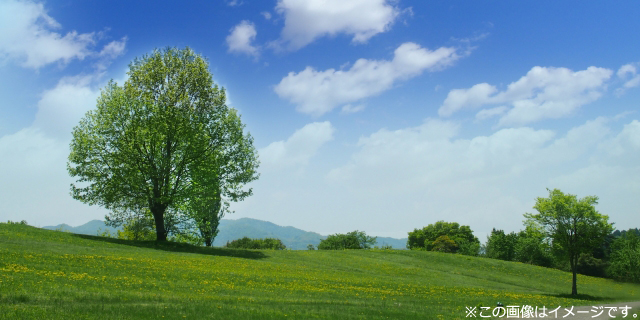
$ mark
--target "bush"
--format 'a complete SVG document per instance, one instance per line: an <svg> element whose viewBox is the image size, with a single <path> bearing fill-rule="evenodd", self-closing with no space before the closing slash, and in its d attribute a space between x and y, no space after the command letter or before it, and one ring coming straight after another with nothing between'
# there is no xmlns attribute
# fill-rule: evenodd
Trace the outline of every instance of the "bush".
<svg viewBox="0 0 640 320"><path fill-rule="evenodd" d="M590 253L582 253L578 259L577 272L584 275L599 277L606 277L606 270L608 266L607 262L600 259L596 258Z"/></svg>
<svg viewBox="0 0 640 320"><path fill-rule="evenodd" d="M260 249L283 250L287 248L280 239L272 238L257 239L253 239L246 237L242 237L244 238L234 240L226 243L225 247L229 248L242 249Z"/></svg>
<svg viewBox="0 0 640 320"><path fill-rule="evenodd" d="M121 239L130 240L136 240L149 241L156 240L156 236L154 220L149 216L141 216L143 217L138 217L128 220L123 226L123 230L117 230L117 238Z"/></svg>
<svg viewBox="0 0 640 320"><path fill-rule="evenodd" d="M7 224L25 225L29 225L28 224L26 220L23 220L19 222L14 222L10 220L9 221L8 219Z"/></svg>
<svg viewBox="0 0 640 320"><path fill-rule="evenodd" d="M376 237L367 236L365 232L355 230L357 231L350 232L346 234L336 234L328 236L326 239L321 240L318 246L318 250L330 250L353 249L368 249L372 247L376 242Z"/></svg>
<svg viewBox="0 0 640 320"><path fill-rule="evenodd" d="M620 281L624 281L640 283L640 237L634 232L628 232L615 240L612 245L612 250L610 264L607 270L607 274L612 278Z"/></svg>

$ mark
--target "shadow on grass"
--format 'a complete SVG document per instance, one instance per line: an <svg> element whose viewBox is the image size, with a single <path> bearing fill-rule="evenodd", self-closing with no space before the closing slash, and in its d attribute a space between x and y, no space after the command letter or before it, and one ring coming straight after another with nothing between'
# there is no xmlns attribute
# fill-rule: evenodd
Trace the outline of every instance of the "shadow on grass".
<svg viewBox="0 0 640 320"><path fill-rule="evenodd" d="M584 294L570 295L572 294L544 294L542 295L559 298L574 299L590 301L607 301L611 300L611 298L601 297Z"/></svg>
<svg viewBox="0 0 640 320"><path fill-rule="evenodd" d="M263 259L269 257L263 253L264 252L239 249L235 249L197 246L189 244L166 241L167 242L126 240L104 237L79 234L75 234L72 236L95 241L100 241L123 245L160 250L171 252L190 253L217 256L233 257L249 259Z"/></svg>

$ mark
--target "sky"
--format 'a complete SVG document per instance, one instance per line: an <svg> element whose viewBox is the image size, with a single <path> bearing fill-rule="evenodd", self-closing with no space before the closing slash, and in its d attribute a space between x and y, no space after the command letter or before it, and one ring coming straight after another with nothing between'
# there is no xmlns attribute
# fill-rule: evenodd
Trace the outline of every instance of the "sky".
<svg viewBox="0 0 640 320"><path fill-rule="evenodd" d="M548 196L547 187L582 197L593 195L600 197L596 208L620 229L640 227L640 42L640 4L636 1L507 1L311 0L218 0L170 1L0 0L0 220L25 221L37 227L64 223L74 226L105 217L106 209L84 204L70 197L71 178L66 169L72 128L95 106L97 97L110 79L123 84L131 60L165 47L189 47L208 59L215 83L227 89L228 104L238 110L260 156L260 178L249 185L254 195L232 206L228 219L253 218L327 235L362 229L370 235L402 238L415 229L441 220L468 225L483 242L494 227L509 232L523 229L523 213L534 213L535 198Z"/></svg>

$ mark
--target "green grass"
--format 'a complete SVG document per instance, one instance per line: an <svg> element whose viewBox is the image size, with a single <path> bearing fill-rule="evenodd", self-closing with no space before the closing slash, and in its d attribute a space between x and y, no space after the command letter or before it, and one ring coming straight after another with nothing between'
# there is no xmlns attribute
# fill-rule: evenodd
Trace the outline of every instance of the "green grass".
<svg viewBox="0 0 640 320"><path fill-rule="evenodd" d="M603 304L607 302L640 300L640 286L584 276L578 276L579 298L570 297L571 275L565 272L518 263L448 254L399 250L307 251L254 251L195 247L183 244L127 241L44 230L22 225L0 224L0 319L129 319L148 318L185 319L279 319L288 318L307 319L320 318L343 319L447 319L466 318L465 306L495 306L498 301L506 305L558 306Z"/></svg>

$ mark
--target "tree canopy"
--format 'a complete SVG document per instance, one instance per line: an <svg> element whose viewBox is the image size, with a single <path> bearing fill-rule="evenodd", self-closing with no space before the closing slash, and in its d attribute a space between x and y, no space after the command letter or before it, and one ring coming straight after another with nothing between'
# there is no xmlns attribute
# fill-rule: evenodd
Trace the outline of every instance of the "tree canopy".
<svg viewBox="0 0 640 320"><path fill-rule="evenodd" d="M205 238L213 236L225 201L240 201L251 194L251 189L243 190L245 184L258 178L258 160L252 137L243 131L244 127L236 111L226 105L226 91L214 84L205 59L190 49L167 48L136 59L129 65L128 78L122 87L112 80L102 90L95 109L88 112L74 129L68 165L69 174L77 179L71 186L73 198L92 205L101 205L115 213L128 211L143 212L145 207L152 215L158 242L167 240L167 223L171 221L190 221L196 224Z"/></svg>
<svg viewBox="0 0 640 320"><path fill-rule="evenodd" d="M462 226L455 222L438 221L421 229L414 229L414 231L409 233L407 244L408 249L425 249L430 251L435 250L454 253L460 253L470 255L477 255L479 250L480 244L479 240L474 236L472 231L469 226ZM447 236L447 238L439 238L443 236Z"/></svg>
<svg viewBox="0 0 640 320"><path fill-rule="evenodd" d="M599 213L594 206L599 198L595 196L588 196L578 200L577 195L565 194L558 189L549 190L549 198L537 198L534 208L538 211L538 214L525 213L525 218L542 226L544 234L552 240L552 250L557 256L568 260L573 274L572 295L577 295L577 270L578 260L581 254L591 252L594 248L601 246L606 236L614 230L612 224L608 222L608 216Z"/></svg>

